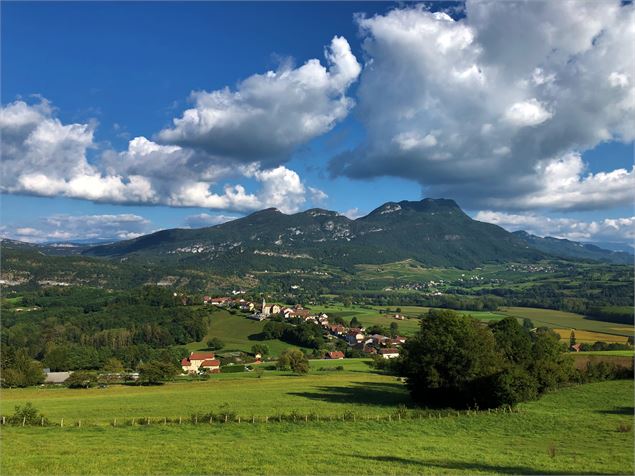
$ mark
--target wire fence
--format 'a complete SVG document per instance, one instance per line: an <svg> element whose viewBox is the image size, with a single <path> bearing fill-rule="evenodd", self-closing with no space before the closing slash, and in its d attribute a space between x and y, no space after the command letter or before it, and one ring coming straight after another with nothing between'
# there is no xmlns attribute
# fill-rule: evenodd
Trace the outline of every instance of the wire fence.
<svg viewBox="0 0 635 476"><path fill-rule="evenodd" d="M516 407L506 406L501 408L482 410L417 410L401 409L392 413L372 414L360 414L350 411L339 414L325 414L293 412L276 414L267 416L257 415L246 416L227 411L223 412L201 412L192 414L188 416L168 417L161 417L153 416L114 418L108 421L103 420L61 419L57 421L51 420L43 416L15 418L17 416L0 416L0 425L4 426L29 427L55 427L64 428L73 427L77 428L88 427L125 427L166 425L218 425L241 424L263 425L285 423L307 424L314 423L345 422L374 422L389 423L407 421L420 421L446 418L473 417L486 415L520 413L520 409Z"/></svg>

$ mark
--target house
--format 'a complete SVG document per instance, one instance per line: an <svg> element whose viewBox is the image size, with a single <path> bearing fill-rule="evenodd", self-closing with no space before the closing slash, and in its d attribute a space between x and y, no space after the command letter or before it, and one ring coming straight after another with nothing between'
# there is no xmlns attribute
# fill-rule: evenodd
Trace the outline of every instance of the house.
<svg viewBox="0 0 635 476"><path fill-rule="evenodd" d="M220 362L215 359L215 354L211 352L191 352L189 358L185 358L181 360L181 366L184 373L197 373L200 369L215 372L213 371L220 372Z"/></svg>
<svg viewBox="0 0 635 476"><path fill-rule="evenodd" d="M65 382L69 377L73 373L68 371L66 372L53 372L47 371L49 372L45 372L45 377L44 384L61 384Z"/></svg>
<svg viewBox="0 0 635 476"><path fill-rule="evenodd" d="M333 352L328 352L326 355L326 359L330 359L335 360L340 359L344 359L345 356L343 352L339 351L331 351Z"/></svg>
<svg viewBox="0 0 635 476"><path fill-rule="evenodd" d="M369 346L364 346L362 352L366 354L371 355L377 354L377 351L375 347Z"/></svg>
<svg viewBox="0 0 635 476"><path fill-rule="evenodd" d="M329 326L329 330L330 330L332 334L337 335L341 335L345 332L346 328L344 326L337 324L338 325L334 325L336 324Z"/></svg>
<svg viewBox="0 0 635 476"><path fill-rule="evenodd" d="M387 345L393 346L391 347L398 346L404 344L406 340L405 337L397 336L397 337L390 339L387 341Z"/></svg>
<svg viewBox="0 0 635 476"><path fill-rule="evenodd" d="M255 307L254 303L245 301L246 302L242 302L239 307L242 311L246 311L250 312L254 311Z"/></svg>
<svg viewBox="0 0 635 476"><path fill-rule="evenodd" d="M210 304L218 306L224 306L228 304L231 300L230 298L224 297L219 297L213 298L208 296L204 296L203 300L204 304Z"/></svg>
<svg viewBox="0 0 635 476"><path fill-rule="evenodd" d="M250 319L258 321L262 321L266 319L265 315L257 312L250 315L249 318Z"/></svg>
<svg viewBox="0 0 635 476"><path fill-rule="evenodd" d="M386 349L381 349L379 350L379 354L385 359L390 359L399 357L399 350L395 348L384 348Z"/></svg>
<svg viewBox="0 0 635 476"><path fill-rule="evenodd" d="M349 344L350 345L354 345L364 340L365 335L358 330L356 329L350 329L346 335L346 339Z"/></svg>
<svg viewBox="0 0 635 476"><path fill-rule="evenodd" d="M280 314L282 307L276 304L271 305L267 305L265 300L263 297L261 308L261 313L266 317L270 315L275 315Z"/></svg>
<svg viewBox="0 0 635 476"><path fill-rule="evenodd" d="M199 367L199 371L201 370L212 373L220 373L220 361L216 359L207 359L203 361Z"/></svg>
<svg viewBox="0 0 635 476"><path fill-rule="evenodd" d="M575 352L580 352L581 346L581 344L574 344L570 346L570 351Z"/></svg>
<svg viewBox="0 0 635 476"><path fill-rule="evenodd" d="M377 334L374 334L372 337L372 343L375 345L385 345L385 344L389 338L385 336Z"/></svg>

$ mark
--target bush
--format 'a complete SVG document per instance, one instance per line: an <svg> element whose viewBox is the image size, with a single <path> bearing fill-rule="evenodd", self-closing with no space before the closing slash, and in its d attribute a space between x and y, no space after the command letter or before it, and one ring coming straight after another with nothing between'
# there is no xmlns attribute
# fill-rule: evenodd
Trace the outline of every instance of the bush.
<svg viewBox="0 0 635 476"><path fill-rule="evenodd" d="M178 370L173 364L155 360L144 364L139 367L139 382L144 384L153 385L157 385L173 378L178 374Z"/></svg>
<svg viewBox="0 0 635 476"><path fill-rule="evenodd" d="M304 353L297 349L287 349L280 356L277 363L277 368L280 370L290 370L298 374L306 374L309 370L309 363Z"/></svg>
<svg viewBox="0 0 635 476"><path fill-rule="evenodd" d="M93 387L97 381L97 377L94 373L90 372L82 371L74 371L69 377L64 384L69 388L84 388L84 389Z"/></svg>
<svg viewBox="0 0 635 476"><path fill-rule="evenodd" d="M7 421L11 424L18 425L41 425L43 419L45 425L48 424L48 420L34 407L31 402L27 402L24 406L15 406L15 410L13 415L9 417Z"/></svg>
<svg viewBox="0 0 635 476"><path fill-rule="evenodd" d="M217 337L213 337L207 341L207 345L208 349L216 351L222 349L224 346L224 342L220 339Z"/></svg>

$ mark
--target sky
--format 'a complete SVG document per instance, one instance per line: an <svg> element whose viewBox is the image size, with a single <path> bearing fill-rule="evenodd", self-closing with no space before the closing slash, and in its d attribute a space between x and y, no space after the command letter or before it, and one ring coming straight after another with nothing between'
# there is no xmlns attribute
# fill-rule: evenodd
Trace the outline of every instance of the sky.
<svg viewBox="0 0 635 476"><path fill-rule="evenodd" d="M2 2L0 145L0 236L32 242L128 239L163 228L210 226L271 206L290 214L314 207L333 209L354 219L389 201L452 198L475 219L537 234L599 242L633 242L635 235L633 144L635 136L635 9L632 3L603 0L595 2L494 2L482 1L418 3L360 2L202 2L182 3L160 2Z"/></svg>

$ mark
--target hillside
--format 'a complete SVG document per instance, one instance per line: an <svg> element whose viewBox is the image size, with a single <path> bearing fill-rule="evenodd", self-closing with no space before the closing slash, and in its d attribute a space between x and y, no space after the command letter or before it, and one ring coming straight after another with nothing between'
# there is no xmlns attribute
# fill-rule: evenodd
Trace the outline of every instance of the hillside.
<svg viewBox="0 0 635 476"><path fill-rule="evenodd" d="M517 231L512 234L524 241L530 246L535 249L560 258L591 260L598 261L603 261L618 264L633 264L634 258L632 254L622 251L613 251L601 248L593 244L576 242L565 239L560 239L552 237L541 237L530 234L524 231Z"/></svg>
<svg viewBox="0 0 635 476"><path fill-rule="evenodd" d="M452 200L426 199L420 201L388 202L366 216L352 220L335 212L321 209L313 209L287 216L276 209L266 209L227 223L206 228L165 230L131 240L89 248L82 253L89 256L141 258L146 260L176 263L223 272L245 272L251 270L279 270L327 265L349 268L359 263L376 264L388 263L410 258L429 266L450 266L462 268L471 268L487 262L532 261L544 258L545 254L530 247L521 239L497 226L474 220L467 215Z"/></svg>

